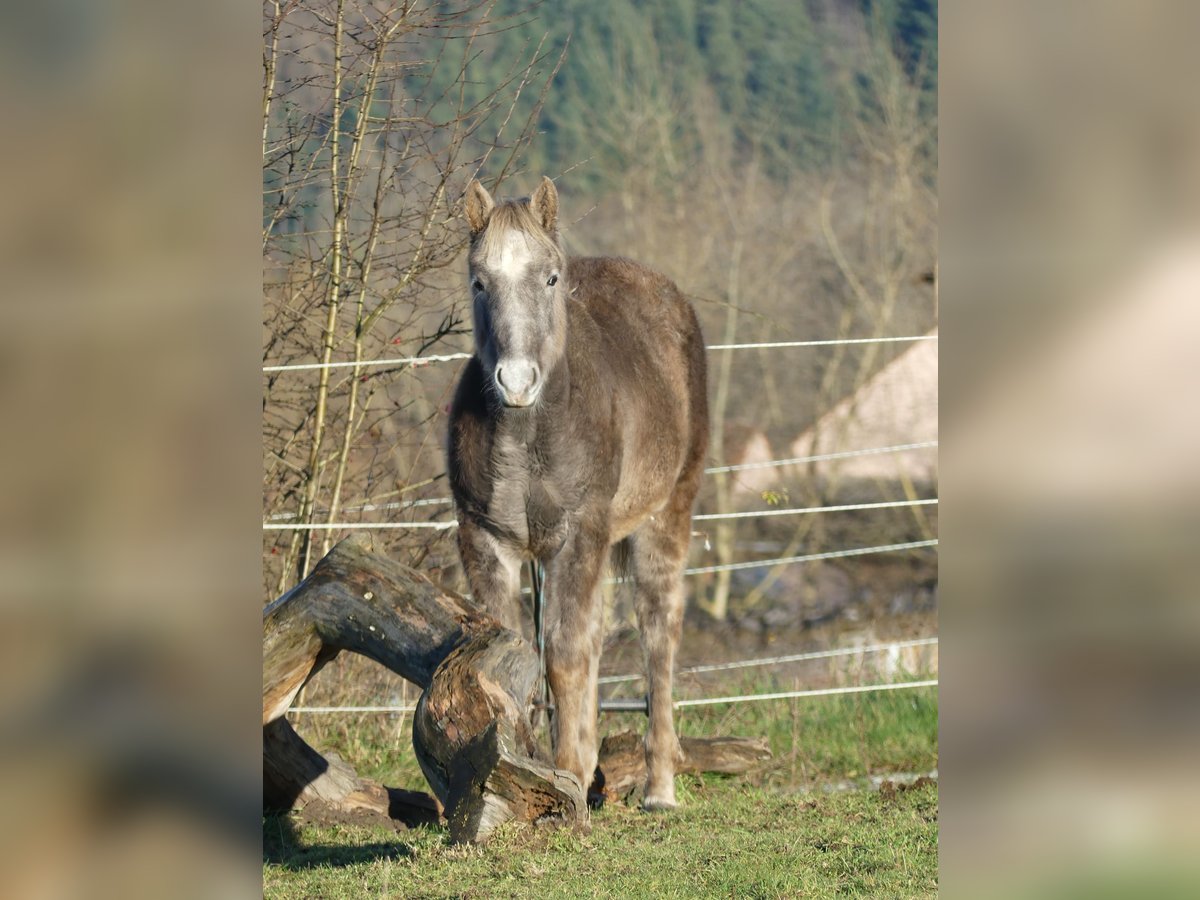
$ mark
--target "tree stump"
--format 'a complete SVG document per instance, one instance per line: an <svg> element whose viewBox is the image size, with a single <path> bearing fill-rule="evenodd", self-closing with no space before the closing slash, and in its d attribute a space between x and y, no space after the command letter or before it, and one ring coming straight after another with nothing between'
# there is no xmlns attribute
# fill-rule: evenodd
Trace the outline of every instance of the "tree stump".
<svg viewBox="0 0 1200 900"><path fill-rule="evenodd" d="M454 841L485 841L497 826L509 820L579 822L587 820L584 790L572 774L553 769L540 755L527 714L538 682L538 659L530 644L455 594L441 590L422 575L370 551L370 538L360 535L340 542L314 569L307 579L264 610L263 661L264 801L266 809L287 810L316 803L348 818L379 817L401 825L430 820L443 810ZM359 779L345 762L327 759L307 744L282 717L307 680L342 649L362 654L424 689L412 725L414 751L436 797L384 787Z"/></svg>

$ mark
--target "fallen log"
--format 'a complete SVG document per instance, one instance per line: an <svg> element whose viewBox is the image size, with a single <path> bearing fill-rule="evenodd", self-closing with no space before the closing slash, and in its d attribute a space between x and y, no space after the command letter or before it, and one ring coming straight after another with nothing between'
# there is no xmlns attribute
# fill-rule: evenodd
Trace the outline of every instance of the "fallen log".
<svg viewBox="0 0 1200 900"><path fill-rule="evenodd" d="M425 793L384 786L359 777L350 766L334 754L323 756L304 741L285 718L278 718L264 726L264 808L273 811L301 810L305 819L320 824L365 824L390 826L395 829L439 822L443 812L442 805L433 797Z"/></svg>
<svg viewBox="0 0 1200 900"><path fill-rule="evenodd" d="M727 737L705 738L684 737L680 739L682 759L677 766L678 773L695 773L744 774L772 757L766 738L745 738ZM646 775L645 752L642 737L629 730L605 737L601 743L598 766L601 774L603 792L608 800L624 800L644 785Z"/></svg>
<svg viewBox="0 0 1200 900"><path fill-rule="evenodd" d="M303 809L318 801L325 816L384 816L397 826L426 819L443 808L454 841L483 841L500 824L508 820L582 822L588 817L583 789L573 775L553 768L540 756L528 715L538 678L537 656L529 644L452 592L443 591L419 573L370 552L370 537L361 534L340 542L300 585L264 609L263 662L264 806L268 809ZM413 724L413 750L437 798L390 789L358 778L344 762L328 760L306 743L282 717L301 688L321 667L343 650L362 654L424 689Z"/></svg>
<svg viewBox="0 0 1200 900"><path fill-rule="evenodd" d="M371 551L371 537L361 534L338 543L303 582L264 609L263 656L264 810L297 811L314 822L383 822L397 829L446 819L454 842L484 842L499 825L512 820L583 823L588 815L584 788L573 774L553 768L540 749L529 716L539 681L538 657L530 644L453 592L442 590L419 573ZM423 689L413 718L412 747L434 795L388 787L360 778L348 764L332 754L325 756L306 743L283 716L305 683L341 651L359 652ZM770 756L764 739L683 738L681 772L743 773ZM623 799L646 781L644 747L638 734L626 732L603 740L597 783L606 799Z"/></svg>

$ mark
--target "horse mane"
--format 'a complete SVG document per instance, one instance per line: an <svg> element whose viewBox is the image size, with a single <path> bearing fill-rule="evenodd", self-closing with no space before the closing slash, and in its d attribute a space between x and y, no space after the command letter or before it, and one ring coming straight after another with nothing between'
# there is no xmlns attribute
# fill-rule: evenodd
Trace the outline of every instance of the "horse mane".
<svg viewBox="0 0 1200 900"><path fill-rule="evenodd" d="M513 200L503 202L495 207L491 212L485 228L476 238L485 254L489 254L496 250L510 231L516 231L523 234L527 240L557 254L561 262L565 262L566 256L557 231L550 233L544 229L531 209L527 200Z"/></svg>

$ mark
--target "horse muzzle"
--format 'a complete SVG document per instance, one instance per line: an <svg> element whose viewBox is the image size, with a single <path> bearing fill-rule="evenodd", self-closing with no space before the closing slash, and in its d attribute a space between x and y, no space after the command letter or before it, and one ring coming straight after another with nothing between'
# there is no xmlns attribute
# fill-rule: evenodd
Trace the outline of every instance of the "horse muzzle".
<svg viewBox="0 0 1200 900"><path fill-rule="evenodd" d="M532 405L540 394L542 383L540 368L535 361L517 359L506 361L497 365L494 378L501 400L506 407L523 408Z"/></svg>

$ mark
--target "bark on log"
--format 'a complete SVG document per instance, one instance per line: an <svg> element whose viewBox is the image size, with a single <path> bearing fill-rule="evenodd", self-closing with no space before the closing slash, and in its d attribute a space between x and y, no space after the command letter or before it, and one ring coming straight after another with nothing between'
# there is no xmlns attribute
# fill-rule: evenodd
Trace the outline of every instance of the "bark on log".
<svg viewBox="0 0 1200 900"><path fill-rule="evenodd" d="M677 768L678 773L699 773L744 774L770 758L771 754L765 738L739 738L731 737L701 738L683 737L680 741L683 758ZM599 754L599 766L603 780L603 791L607 798L614 801L624 799L643 785L646 777L645 753L642 738L633 732L627 731L603 738Z"/></svg>
<svg viewBox="0 0 1200 900"><path fill-rule="evenodd" d="M527 715L540 677L537 658L526 640L495 623L489 629L455 648L438 669L432 683L418 702L414 718L414 748L423 772L439 797L444 797L453 841L475 840L488 835L500 824L516 817L527 822L554 819L578 823L587 819L584 790L573 774L552 768L541 756Z"/></svg>
<svg viewBox="0 0 1200 900"><path fill-rule="evenodd" d="M437 804L361 780L341 760L330 762L306 744L282 717L305 682L342 649L363 654L424 689L414 720L413 739L417 757L450 822L454 841L483 841L501 823L513 818L583 822L587 814L583 790L574 777L550 767L539 756L527 715L537 681L537 657L530 645L456 595L440 590L422 575L370 551L370 537L361 535L340 542L301 584L265 609L263 647L264 802L270 809L318 801L339 811L363 809L403 822L427 813Z"/></svg>

